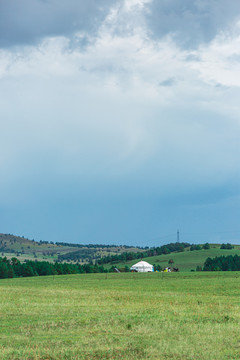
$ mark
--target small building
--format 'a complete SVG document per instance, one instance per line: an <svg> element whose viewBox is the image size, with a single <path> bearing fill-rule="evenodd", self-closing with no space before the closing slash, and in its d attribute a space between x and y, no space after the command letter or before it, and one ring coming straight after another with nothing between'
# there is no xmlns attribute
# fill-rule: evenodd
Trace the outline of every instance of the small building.
<svg viewBox="0 0 240 360"><path fill-rule="evenodd" d="M150 264L144 261L141 261L133 265L130 269L130 271L137 272L154 272L154 267Z"/></svg>

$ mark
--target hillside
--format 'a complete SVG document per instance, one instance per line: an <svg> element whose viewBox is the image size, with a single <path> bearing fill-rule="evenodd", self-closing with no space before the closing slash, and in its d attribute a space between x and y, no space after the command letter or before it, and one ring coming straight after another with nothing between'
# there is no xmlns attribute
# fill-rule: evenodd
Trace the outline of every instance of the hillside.
<svg viewBox="0 0 240 360"><path fill-rule="evenodd" d="M240 255L240 245L234 245L234 249L228 250L224 249L220 249L221 244L210 244L210 249L206 250L202 249L203 250L198 250L190 251L190 248L186 248L184 252L177 252L169 254L163 254L158 256L146 257L142 259L148 262L153 265L159 265L163 268L169 266L173 267L178 267L180 271L187 271L196 270L196 266L202 266L207 258L210 257L233 255L237 254ZM134 264L140 260L130 260L132 261L119 262L104 265L104 267L108 269L113 266L119 268L123 268L126 266L130 267ZM175 262L171 265L169 265L168 262L171 259Z"/></svg>
<svg viewBox="0 0 240 360"><path fill-rule="evenodd" d="M112 255L118 255L125 253L132 253L145 254L146 252L154 252L154 249L144 249L136 247L107 245L90 245L63 243L56 243L44 241L39 242L22 237L9 234L4 234L0 233L0 256L9 258L16 257L22 262L25 260L36 260L41 261L46 260L50 262L59 261L73 263L85 264L101 260ZM229 250L225 249L220 249L221 244L210 244L210 249L206 250L197 250L191 251L189 246L184 248L184 251L152 256L144 256L143 259L153 265L159 265L163 268L167 266L178 267L180 271L187 271L196 270L196 266L202 266L208 257L224 256L237 254L240 255L240 245L234 245L234 249ZM130 267L142 258L123 261L113 261L103 265L105 269L109 269L113 266L119 268ZM172 258L173 264L169 266L168 262Z"/></svg>
<svg viewBox="0 0 240 360"><path fill-rule="evenodd" d="M0 233L0 256L5 256L8 258L17 257L20 261L29 260L36 260L40 261L45 260L52 262L58 260L66 262L68 261L68 257L64 258L63 255L76 253L78 254L77 259L79 263L88 263L96 260L108 255L120 254L127 251L136 252L142 251L140 248L127 246L101 245L89 245L65 243L56 243L44 241L39 241L39 242L22 237L10 234L4 234Z"/></svg>

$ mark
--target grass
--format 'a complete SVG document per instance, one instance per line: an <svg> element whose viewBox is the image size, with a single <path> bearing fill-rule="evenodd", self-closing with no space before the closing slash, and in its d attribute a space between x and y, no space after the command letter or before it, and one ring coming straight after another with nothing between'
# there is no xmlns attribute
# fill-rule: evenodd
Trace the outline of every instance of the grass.
<svg viewBox="0 0 240 360"><path fill-rule="evenodd" d="M79 260L82 263L89 263L89 258L94 259L98 257L100 258L109 255L114 255L119 254L126 251L135 252L144 251L140 249L135 247L115 246L105 246L103 245L99 247L89 246L76 247L69 245L70 246L57 245L53 243L49 243L39 242L22 237L9 234L4 234L0 233L0 256L2 257L6 256L9 260L13 257L17 257L19 261L31 260L46 261L53 262L57 260L59 255L64 255L68 253L73 253L77 252L81 261ZM87 249L88 255L84 253ZM75 263L75 261L69 261L70 262Z"/></svg>
<svg viewBox="0 0 240 360"><path fill-rule="evenodd" d="M151 264L159 265L163 268L170 265L168 264L169 259L173 259L175 263L169 266L173 267L174 266L178 267L182 271L186 271L195 270L198 265L202 267L205 261L208 257L211 257L233 255L237 254L240 255L240 250L238 245L233 246L235 248L230 250L220 249L220 245L215 244L208 250L199 250L191 251L187 249L183 252L167 254L168 255L162 255L144 258L143 260L148 262ZM115 267L122 268L126 265L130 267L137 262L141 260L134 260L104 265L105 268L108 269L113 265Z"/></svg>
<svg viewBox="0 0 240 360"><path fill-rule="evenodd" d="M14 279L0 280L1 297L0 304L1 325L0 330L0 360L47 360L107 359L156 359L167 360L171 359L182 360L239 359L240 345L239 323L240 319L240 273L192 273L162 273L140 274L136 273L73 275L64 276Z"/></svg>
<svg viewBox="0 0 240 360"><path fill-rule="evenodd" d="M58 255L62 255L73 252L81 253L79 262L80 264L89 263L89 258L94 259L103 257L109 255L121 254L123 252L134 252L145 251L142 249L134 248L125 248L124 246L112 247L102 247L98 248L86 247L80 248L68 246L59 246L55 244L38 242L21 237L8 234L0 234L0 256L3 257L5 256L9 259L16 256L21 262L28 260L46 261L53 262L58 259ZM151 264L160 265L164 267L168 266L169 258L174 260L173 266L177 267L182 271L186 271L195 270L198 265L202 267L207 257L213 257L223 255L229 255L240 254L240 245L234 245L234 249L230 250L220 250L220 244L210 244L211 248L209 250L191 251L188 249L181 253L172 253L167 255L163 255L143 258L143 259ZM139 260L131 260L133 261L120 262L112 264L104 264L103 266L107 269L111 268L112 265L119 268L124 268L126 265L130 267ZM89 252L89 255L84 254L84 250ZM75 263L75 261L69 260L70 263Z"/></svg>

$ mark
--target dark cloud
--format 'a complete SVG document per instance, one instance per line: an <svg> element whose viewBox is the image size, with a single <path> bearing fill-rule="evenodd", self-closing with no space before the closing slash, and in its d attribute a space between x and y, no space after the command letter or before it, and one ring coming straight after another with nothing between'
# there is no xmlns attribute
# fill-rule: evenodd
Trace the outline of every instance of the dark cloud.
<svg viewBox="0 0 240 360"><path fill-rule="evenodd" d="M99 25L106 15L110 7L114 4L114 0L25 0L0 0L0 46L3 47L35 43L45 36L55 36L68 35L74 32L84 30L93 34L97 29Z"/></svg>
<svg viewBox="0 0 240 360"><path fill-rule="evenodd" d="M194 48L201 43L205 43L210 41L215 37L216 33L227 28L235 20L240 16L240 2L237 0L180 0L153 0L148 6L150 11L147 18L149 27L152 31L152 35L156 38L164 36L170 33L174 35L175 40L183 47Z"/></svg>
<svg viewBox="0 0 240 360"><path fill-rule="evenodd" d="M47 36L68 36L77 31L85 31L89 34L94 34L112 6L120 0L17 0L0 0L0 47L5 47L28 44L33 44ZM147 5L149 11L145 11L148 26L152 33L152 36L156 39L171 33L181 47L193 48L197 46L201 43L205 43L213 39L218 31L226 29L236 18L240 16L240 4L239 0L200 0L154 0Z"/></svg>
<svg viewBox="0 0 240 360"><path fill-rule="evenodd" d="M176 83L176 79L174 78L169 78L159 83L159 86L168 87L168 86L172 86Z"/></svg>

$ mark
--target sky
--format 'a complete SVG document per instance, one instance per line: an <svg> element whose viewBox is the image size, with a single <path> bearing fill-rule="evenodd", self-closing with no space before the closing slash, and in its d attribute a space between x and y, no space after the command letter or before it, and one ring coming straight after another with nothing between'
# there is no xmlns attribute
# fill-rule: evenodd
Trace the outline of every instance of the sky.
<svg viewBox="0 0 240 360"><path fill-rule="evenodd" d="M0 0L0 232L15 234L37 240L54 241L88 244L120 244L144 246L156 246L176 241L179 229L180 240L192 243L215 242L240 243L239 215L240 211L240 102L240 2L235 0L65 0Z"/></svg>

